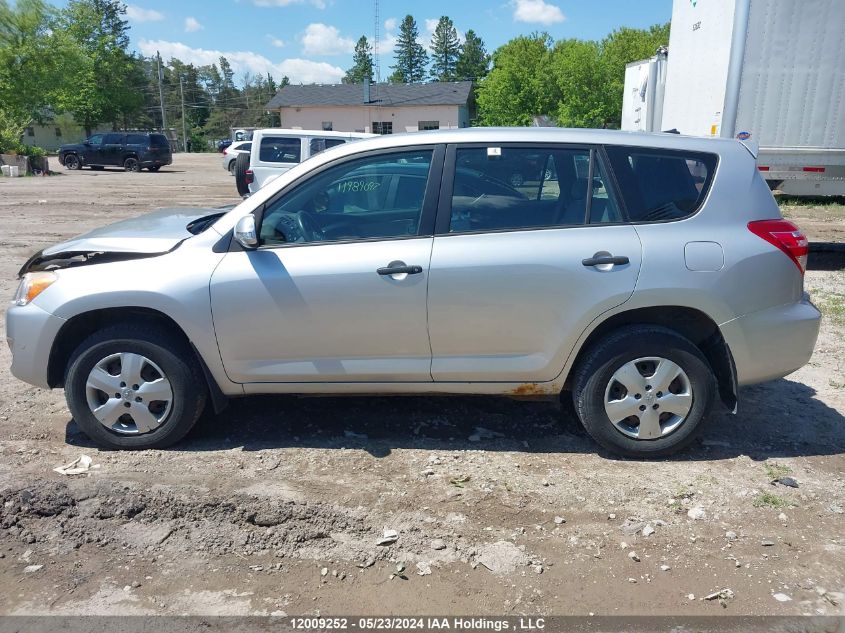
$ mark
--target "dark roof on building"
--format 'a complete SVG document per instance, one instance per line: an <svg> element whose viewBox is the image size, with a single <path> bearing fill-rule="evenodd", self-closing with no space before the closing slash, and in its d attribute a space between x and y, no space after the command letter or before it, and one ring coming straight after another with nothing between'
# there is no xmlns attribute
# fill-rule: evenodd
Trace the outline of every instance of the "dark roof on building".
<svg viewBox="0 0 845 633"><path fill-rule="evenodd" d="M395 106L438 105L466 105L470 98L472 82L468 81L458 82L437 82L412 84L390 83L370 84L370 105ZM266 109L277 109L283 107L335 106L356 106L365 104L365 88L363 84L333 84L325 85L316 84L312 85L289 85L282 87L267 105Z"/></svg>

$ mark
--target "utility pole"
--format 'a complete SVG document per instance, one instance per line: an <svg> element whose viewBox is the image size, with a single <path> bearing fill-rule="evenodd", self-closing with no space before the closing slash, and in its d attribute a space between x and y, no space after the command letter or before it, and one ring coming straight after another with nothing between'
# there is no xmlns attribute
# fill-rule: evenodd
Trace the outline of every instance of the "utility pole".
<svg viewBox="0 0 845 633"><path fill-rule="evenodd" d="M160 52L157 50L158 72L158 81L159 87L160 99L162 122L162 131L167 137L167 131L165 109L163 98L163 89L162 85L163 77Z"/></svg>
<svg viewBox="0 0 845 633"><path fill-rule="evenodd" d="M183 151L187 151L187 135L186 128L185 107L184 94L183 83L183 79L180 75L180 86L181 104L182 116L183 138Z"/></svg>

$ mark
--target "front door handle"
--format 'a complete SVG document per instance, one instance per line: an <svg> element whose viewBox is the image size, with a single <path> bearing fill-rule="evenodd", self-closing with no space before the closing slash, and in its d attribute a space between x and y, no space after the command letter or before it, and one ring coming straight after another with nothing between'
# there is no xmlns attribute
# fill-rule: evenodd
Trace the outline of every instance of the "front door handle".
<svg viewBox="0 0 845 633"><path fill-rule="evenodd" d="M622 265L629 264L629 258L626 256L599 255L584 259L583 258L582 263L585 267L589 267L607 265Z"/></svg>
<svg viewBox="0 0 845 633"><path fill-rule="evenodd" d="M392 262L386 267L377 268L377 274L384 276L389 276L403 274L421 274L423 271L422 267L418 265L407 265L403 262Z"/></svg>

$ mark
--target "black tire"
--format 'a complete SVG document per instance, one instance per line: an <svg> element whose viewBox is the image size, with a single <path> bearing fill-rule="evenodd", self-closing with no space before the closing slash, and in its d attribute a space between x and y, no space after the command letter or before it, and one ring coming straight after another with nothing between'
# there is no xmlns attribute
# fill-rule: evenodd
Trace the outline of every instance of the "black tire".
<svg viewBox="0 0 845 633"><path fill-rule="evenodd" d="M249 168L250 160L250 154L245 152L237 155L235 162L235 176L237 191L242 196L249 193L249 188L246 182L246 172Z"/></svg>
<svg viewBox="0 0 845 633"><path fill-rule="evenodd" d="M65 390L68 406L74 419L87 436L100 446L114 449L135 450L167 447L182 439L194 425L204 409L207 398L207 389L203 374L193 351L184 341L170 333L152 328L148 325L127 323L111 326L92 334L80 344L71 357L65 376ZM169 412L158 427L146 433L126 434L107 428L97 420L88 404L86 386L89 374L96 364L110 355L123 352L140 354L157 365L170 382L172 393L172 404Z"/></svg>
<svg viewBox="0 0 845 633"><path fill-rule="evenodd" d="M574 374L572 395L577 415L591 437L602 446L611 452L628 457L643 458L666 456L682 449L694 441L703 428L705 419L712 407L717 388L715 376L705 357L693 343L673 330L659 326L635 325L620 328L594 344L579 362ZM636 439L625 434L612 423L605 409L605 395L614 373L629 361L648 357L660 357L674 362L686 373L692 393L692 405L683 422L672 431L657 439Z"/></svg>
<svg viewBox="0 0 845 633"><path fill-rule="evenodd" d="M130 172L140 172L141 168L140 164L137 158L133 157L129 157L125 159L123 164L125 171Z"/></svg>
<svg viewBox="0 0 845 633"><path fill-rule="evenodd" d="M235 159L231 159L228 164L227 168L230 174L230 175L234 176L235 174L235 164L237 156Z"/></svg>
<svg viewBox="0 0 845 633"><path fill-rule="evenodd" d="M81 162L76 154L69 154L64 157L64 165L66 169L71 170L77 170L81 169Z"/></svg>
<svg viewBox="0 0 845 633"><path fill-rule="evenodd" d="M161 166L151 166L148 168L150 172L158 172L161 168Z"/></svg>

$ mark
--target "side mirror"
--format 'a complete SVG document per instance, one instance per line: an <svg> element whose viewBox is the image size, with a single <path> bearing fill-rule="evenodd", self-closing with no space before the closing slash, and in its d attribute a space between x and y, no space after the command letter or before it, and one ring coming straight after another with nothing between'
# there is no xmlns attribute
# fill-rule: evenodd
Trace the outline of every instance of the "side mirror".
<svg viewBox="0 0 845 633"><path fill-rule="evenodd" d="M251 213L239 219L234 229L234 239L246 250L253 250L257 248L259 244L256 229L255 218Z"/></svg>
<svg viewBox="0 0 845 633"><path fill-rule="evenodd" d="M86 140L82 143L86 146L90 146L91 144L92 143L88 140Z"/></svg>

